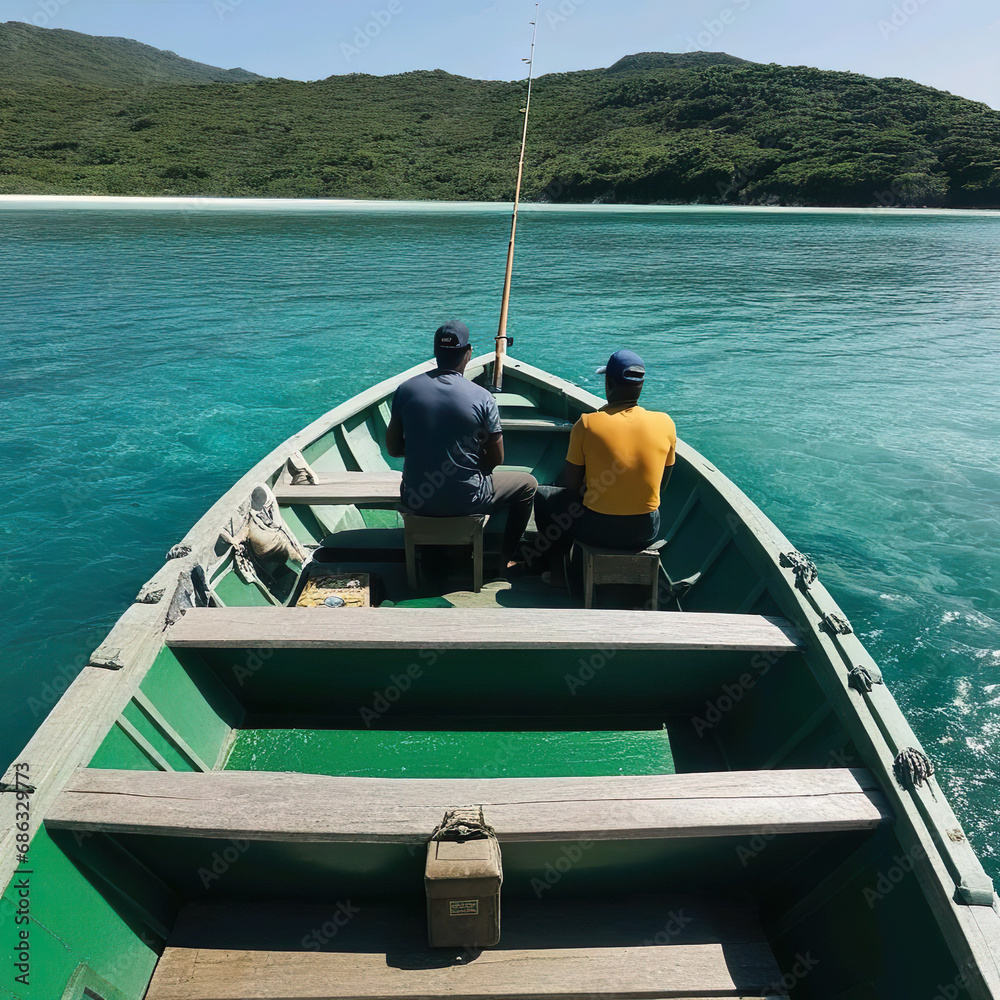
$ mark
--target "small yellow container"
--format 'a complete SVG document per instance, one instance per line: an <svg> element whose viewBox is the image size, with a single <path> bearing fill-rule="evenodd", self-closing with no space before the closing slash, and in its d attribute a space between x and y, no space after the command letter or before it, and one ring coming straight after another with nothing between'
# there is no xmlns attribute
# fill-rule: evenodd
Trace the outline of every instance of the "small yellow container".
<svg viewBox="0 0 1000 1000"><path fill-rule="evenodd" d="M346 607L370 607L370 582L368 573L341 574L318 573L309 577L296 603L296 607L325 607L324 603L328 597L340 597Z"/></svg>

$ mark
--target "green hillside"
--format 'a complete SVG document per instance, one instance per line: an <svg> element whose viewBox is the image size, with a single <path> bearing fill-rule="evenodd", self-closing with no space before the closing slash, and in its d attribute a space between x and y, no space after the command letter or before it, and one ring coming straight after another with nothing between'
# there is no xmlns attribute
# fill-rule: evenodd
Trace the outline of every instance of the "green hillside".
<svg viewBox="0 0 1000 1000"><path fill-rule="evenodd" d="M244 82L262 78L242 69L222 69L185 59L172 52L160 50L127 38L97 37L68 30L42 28L20 22L12 21L0 24L0 87L13 86L20 88L53 83L85 84L102 87L144 87L152 85L179 83Z"/></svg>
<svg viewBox="0 0 1000 1000"><path fill-rule="evenodd" d="M747 62L721 53L645 53L627 57L609 68L540 77L533 95L524 195L529 200L594 202L1000 207L1000 114L986 106L908 81ZM278 80L192 85L102 85L9 81L0 84L0 192L496 200L512 198L524 83L483 82L434 71L379 77L354 74L308 83Z"/></svg>

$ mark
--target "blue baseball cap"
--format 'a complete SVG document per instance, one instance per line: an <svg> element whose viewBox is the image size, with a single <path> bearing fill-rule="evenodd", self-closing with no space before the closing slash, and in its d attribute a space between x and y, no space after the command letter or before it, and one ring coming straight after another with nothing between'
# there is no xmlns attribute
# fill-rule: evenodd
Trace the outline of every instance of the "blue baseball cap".
<svg viewBox="0 0 1000 1000"><path fill-rule="evenodd" d="M456 320L451 320L439 327L435 333L434 344L435 352L439 349L455 349L467 347L470 343L469 330L465 324Z"/></svg>
<svg viewBox="0 0 1000 1000"><path fill-rule="evenodd" d="M606 374L613 381L619 384L641 385L644 381L645 367L643 360L638 354L630 350L624 349L616 352L611 356L607 364L597 369L595 374Z"/></svg>

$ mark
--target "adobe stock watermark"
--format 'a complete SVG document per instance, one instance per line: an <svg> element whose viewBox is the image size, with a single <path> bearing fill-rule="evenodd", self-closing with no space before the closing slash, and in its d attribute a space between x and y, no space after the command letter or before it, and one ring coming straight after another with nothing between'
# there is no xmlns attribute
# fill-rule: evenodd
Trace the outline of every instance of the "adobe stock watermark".
<svg viewBox="0 0 1000 1000"><path fill-rule="evenodd" d="M220 852L213 852L209 868L200 867L197 873L202 882L203 886L206 890L212 887L212 883L220 879L241 859L251 846L250 842L246 840L230 840L229 845Z"/></svg>
<svg viewBox="0 0 1000 1000"><path fill-rule="evenodd" d="M894 4L888 19L882 18L877 21L877 27L883 40L888 40L890 36L905 26L922 8L926 6L929 0L902 0L902 2Z"/></svg>
<svg viewBox="0 0 1000 1000"><path fill-rule="evenodd" d="M751 5L752 0L734 0L733 5L721 9L715 18L703 20L703 29L696 35L688 35L686 53L706 50L712 47L726 31L730 27L735 24L739 15L746 12Z"/></svg>
<svg viewBox="0 0 1000 1000"><path fill-rule="evenodd" d="M340 931L355 917L361 912L360 908L352 904L350 899L343 901L338 901L330 918L319 927L314 929L300 940L302 947L314 951L319 951L327 944L335 938Z"/></svg>
<svg viewBox="0 0 1000 1000"><path fill-rule="evenodd" d="M404 9L403 0L389 0L386 6L377 10L370 10L370 19L363 24L356 26L354 35L351 42L342 42L340 47L345 60L349 62L355 57L361 55Z"/></svg>
<svg viewBox="0 0 1000 1000"><path fill-rule="evenodd" d="M40 0L37 4L37 11L32 17L32 23L39 27L46 27L57 17L61 10L71 2L71 0Z"/></svg>
<svg viewBox="0 0 1000 1000"><path fill-rule="evenodd" d="M706 701L703 715L692 717L691 721L697 735L701 737L720 722L743 698L770 669L785 656L786 652L765 651L755 654L749 663L754 672L744 672L734 682L722 684L722 693L715 698Z"/></svg>
<svg viewBox="0 0 1000 1000"><path fill-rule="evenodd" d="M234 663L231 668L234 677L240 687L244 686L246 679L257 673L274 654L274 648L259 647L249 652L243 664Z"/></svg>
<svg viewBox="0 0 1000 1000"><path fill-rule="evenodd" d="M643 941L643 946L665 945L675 938L679 937L686 928L695 922L694 918L684 914L683 908L676 911L671 910L668 914L668 920L664 927L650 938Z"/></svg>
<svg viewBox="0 0 1000 1000"><path fill-rule="evenodd" d="M389 711L412 686L413 682L423 677L424 669L418 662L411 662L401 674L390 674L390 682L380 691L374 691L371 706L359 706L359 713L367 728L371 728L373 724ZM433 666L439 658L439 652L432 649L419 650L418 656L427 667Z"/></svg>
<svg viewBox="0 0 1000 1000"><path fill-rule="evenodd" d="M565 673L564 680L570 693L575 696L578 690L584 686L616 656L617 649L610 647L597 649L588 659L580 658L578 662L580 666L576 674Z"/></svg>
<svg viewBox="0 0 1000 1000"><path fill-rule="evenodd" d="M563 845L559 855L554 862L545 862L543 877L532 877L530 884L537 898L541 899L543 894L558 884L573 867L582 860L584 854L594 848L595 840L579 840L569 844Z"/></svg>
<svg viewBox="0 0 1000 1000"><path fill-rule="evenodd" d="M767 825L745 843L738 844L735 850L742 867L747 867L751 861L763 853L770 844L780 835L778 831L773 825ZM830 752L823 768L847 768L857 760L854 756L837 750Z"/></svg>
<svg viewBox="0 0 1000 1000"><path fill-rule="evenodd" d="M794 965L790 971L784 974L762 992L767 995L782 993L788 993L801 983L820 963L808 951L804 954L796 952Z"/></svg>
<svg viewBox="0 0 1000 1000"><path fill-rule="evenodd" d="M973 960L967 959L951 983L943 985L939 982L936 987L937 991L931 1000L957 1000L960 993L968 991L973 984L980 980L976 970L976 965Z"/></svg>
<svg viewBox="0 0 1000 1000"><path fill-rule="evenodd" d="M506 776L506 769L513 760L516 764L518 752L521 748L521 743L509 736L496 745L488 760L473 769L470 773L470 777L482 777L489 778Z"/></svg>
<svg viewBox="0 0 1000 1000"><path fill-rule="evenodd" d="M743 867L747 867L750 861L760 855L779 834L773 826L766 826L745 844L739 844L736 848L736 853Z"/></svg>
<svg viewBox="0 0 1000 1000"><path fill-rule="evenodd" d="M555 29L559 25L565 22L576 13L579 8L585 4L586 0L561 0L557 7L553 8L548 8L545 12L546 21L551 29Z"/></svg>
<svg viewBox="0 0 1000 1000"><path fill-rule="evenodd" d="M918 862L927 858L926 852L921 844L917 844L902 855L893 856L893 865L887 869L880 871L873 886L865 886L862 893L869 909L874 909L876 904L886 898L905 877L912 872Z"/></svg>
<svg viewBox="0 0 1000 1000"><path fill-rule="evenodd" d="M212 0L212 5L215 12L220 20L224 20L226 16L234 11L244 0Z"/></svg>
<svg viewBox="0 0 1000 1000"><path fill-rule="evenodd" d="M458 465L449 457L437 468L425 472L423 480L418 484L404 483L405 496L401 494L401 499L407 511L417 513L425 506L426 502L432 499L442 487L461 471ZM481 427L474 432L461 438L457 443L458 448L469 453L480 453L490 435Z"/></svg>

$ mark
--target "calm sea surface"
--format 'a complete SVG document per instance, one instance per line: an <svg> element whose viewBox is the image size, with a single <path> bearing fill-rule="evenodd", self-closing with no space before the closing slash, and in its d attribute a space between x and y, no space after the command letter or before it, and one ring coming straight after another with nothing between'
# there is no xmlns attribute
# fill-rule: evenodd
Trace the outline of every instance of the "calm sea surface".
<svg viewBox="0 0 1000 1000"><path fill-rule="evenodd" d="M522 213L510 321L516 356L599 392L593 369L620 345L637 349L648 363L647 400L673 414L681 435L723 469L820 568L822 577L876 658L992 876L1000 878L1000 524L1000 216L598 209ZM12 760L91 651L186 530L251 464L301 426L366 386L426 358L433 328L453 315L469 322L477 349L488 350L495 331L509 223L505 210L402 207L379 211L273 212L0 210L3 269L0 291L0 581L4 604L0 637L0 764Z"/></svg>

